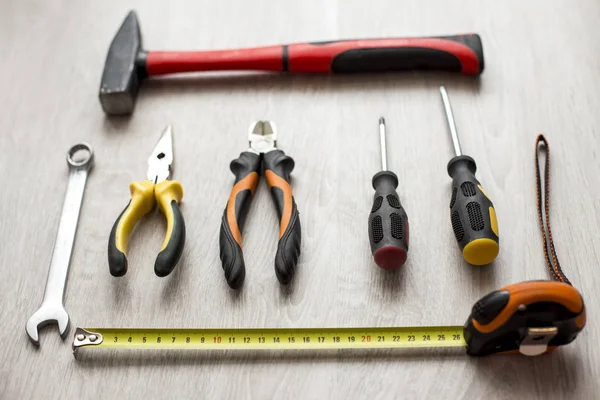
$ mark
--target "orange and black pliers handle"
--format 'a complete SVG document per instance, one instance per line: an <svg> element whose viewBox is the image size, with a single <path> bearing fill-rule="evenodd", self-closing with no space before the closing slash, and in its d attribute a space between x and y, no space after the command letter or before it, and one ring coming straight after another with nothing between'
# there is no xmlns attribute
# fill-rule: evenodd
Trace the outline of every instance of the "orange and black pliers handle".
<svg viewBox="0 0 600 400"><path fill-rule="evenodd" d="M274 150L263 155L263 164L265 168L265 177L275 204L279 220L280 229L278 246L275 261L275 269L276 275L280 283L284 284L288 284L292 279L300 253L301 239L301 229L298 210L294 199L290 181L290 175L295 165L293 159L280 150Z"/></svg>
<svg viewBox="0 0 600 400"><path fill-rule="evenodd" d="M242 152L238 158L231 162L230 168L235 176L235 182L224 212L220 232L220 256L226 279L229 286L234 289L240 288L245 278L245 265L242 249L242 230L251 201L258 182L262 165L278 213L280 228L279 241L275 261L275 272L280 283L287 284L292 280L300 253L301 239L301 232L299 215L290 184L290 175L294 167L293 159L280 150L273 150L261 155L250 152Z"/></svg>

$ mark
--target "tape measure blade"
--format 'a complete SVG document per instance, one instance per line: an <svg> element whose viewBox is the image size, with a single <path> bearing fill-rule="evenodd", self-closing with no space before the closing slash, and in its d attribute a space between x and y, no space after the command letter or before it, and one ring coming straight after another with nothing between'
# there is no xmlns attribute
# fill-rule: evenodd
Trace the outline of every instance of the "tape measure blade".
<svg viewBox="0 0 600 400"><path fill-rule="evenodd" d="M183 349L206 350L280 350L357 349L443 347L466 347L462 326L441 326L437 327L395 327L323 328L298 328L209 329L131 328L77 328L72 349L86 347L124 349Z"/></svg>

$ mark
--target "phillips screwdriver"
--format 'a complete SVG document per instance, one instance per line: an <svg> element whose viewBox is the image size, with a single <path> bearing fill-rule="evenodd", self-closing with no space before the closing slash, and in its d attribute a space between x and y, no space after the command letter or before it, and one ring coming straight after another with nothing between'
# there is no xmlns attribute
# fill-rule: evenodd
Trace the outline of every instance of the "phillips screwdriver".
<svg viewBox="0 0 600 400"><path fill-rule="evenodd" d="M489 264L496 258L499 252L499 242L498 225L494 207L490 199L475 176L476 170L476 164L473 158L462 154L452 110L447 92L444 86L440 86L440 92L453 144L455 155L449 162L447 166L448 173L453 180L450 207L451 223L457 241L462 251L464 259L470 264L478 266Z"/></svg>
<svg viewBox="0 0 600 400"><path fill-rule="evenodd" d="M368 222L370 245L376 264L383 269L397 269L406 263L409 241L409 225L407 215L400 202L396 189L398 185L397 175L387 169L386 128L385 121L382 116L379 120L379 131L380 137L382 170L373 176L372 183L375 193L373 203Z"/></svg>

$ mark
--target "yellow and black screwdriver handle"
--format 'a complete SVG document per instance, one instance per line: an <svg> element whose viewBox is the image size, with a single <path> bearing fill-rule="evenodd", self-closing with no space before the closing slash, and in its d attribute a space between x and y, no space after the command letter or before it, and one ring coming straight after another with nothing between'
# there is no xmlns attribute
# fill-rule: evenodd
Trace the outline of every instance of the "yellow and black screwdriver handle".
<svg viewBox="0 0 600 400"><path fill-rule="evenodd" d="M586 312L581 294L573 287L565 283L549 281L530 281L505 286L483 297L473 306L472 311L464 327L464 334L467 345L467 354L481 356L497 353L524 353L522 346L527 343L534 345L539 342L547 345L543 352L550 352L558 346L565 345L573 341L586 324Z"/></svg>
<svg viewBox="0 0 600 400"><path fill-rule="evenodd" d="M186 233L185 224L179 205L183 196L183 189L179 181L164 180L156 184L150 181L144 181L134 182L130 184L131 200L115 222L111 231L108 244L108 259L110 273L116 277L125 275L128 268L126 253L130 234L141 218L152 211L157 203L160 209L166 218L167 224L166 234L155 264L154 269L157 276L162 277L169 275L178 263L184 247Z"/></svg>
<svg viewBox="0 0 600 400"><path fill-rule="evenodd" d="M245 278L245 266L242 249L242 232L247 213L257 184L262 165L279 216L280 230L278 247L275 259L275 270L278 280L283 284L288 284L291 280L295 271L300 252L301 234L299 215L290 184L290 174L294 167L293 159L280 150L273 150L261 155L250 152L242 152L237 160L232 161L230 168L235 177L235 182L223 214L220 232L220 256L226 279L229 286L234 289L240 288Z"/></svg>
<svg viewBox="0 0 600 400"><path fill-rule="evenodd" d="M499 239L498 224L494 207L490 199L475 176L476 162L469 156L461 155L451 159L447 166L448 174L453 178L450 211L452 227L457 241L462 251L464 259L470 264L479 266L491 263L499 253Z"/></svg>

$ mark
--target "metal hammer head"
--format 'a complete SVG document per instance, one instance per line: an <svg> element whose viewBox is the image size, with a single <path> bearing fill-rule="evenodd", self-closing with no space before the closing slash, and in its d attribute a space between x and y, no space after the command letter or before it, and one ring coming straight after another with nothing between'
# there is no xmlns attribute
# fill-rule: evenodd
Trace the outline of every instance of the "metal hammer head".
<svg viewBox="0 0 600 400"><path fill-rule="evenodd" d="M112 115L124 115L132 113L135 105L140 81L147 76L145 65L145 53L142 48L142 41L138 19L135 11L130 11L117 32L109 48L104 67L99 93L100 102L105 113Z"/></svg>

